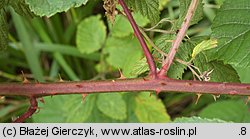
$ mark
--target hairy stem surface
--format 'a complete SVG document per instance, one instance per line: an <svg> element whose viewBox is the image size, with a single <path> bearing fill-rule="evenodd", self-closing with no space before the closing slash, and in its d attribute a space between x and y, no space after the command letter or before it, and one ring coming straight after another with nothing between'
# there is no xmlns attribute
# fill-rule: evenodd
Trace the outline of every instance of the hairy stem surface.
<svg viewBox="0 0 250 139"><path fill-rule="evenodd" d="M192 0L192 1L187 12L186 17L185 17L180 30L179 31L175 40L173 41L172 46L172 47L169 52L168 56L164 62L164 64L159 73L157 74L160 76L164 76L168 71L170 67L173 62L175 56L182 41L185 36L187 31L192 18L198 5L199 0Z"/></svg>
<svg viewBox="0 0 250 139"><path fill-rule="evenodd" d="M130 11L123 0L118 0L124 11L127 16L128 19L134 31L134 32L138 39L143 49L145 57L146 57L147 61L148 64L150 69L150 73L153 77L153 78L157 77L156 65L155 64L154 60L151 54L143 37L133 17Z"/></svg>
<svg viewBox="0 0 250 139"><path fill-rule="evenodd" d="M218 95L222 94L237 95L243 95L250 96L250 84L228 83L205 82L197 81L182 80L166 79L162 79L158 78L154 79L149 79L149 80L142 78L137 79L120 79L116 80L94 81L68 82L58 83L32 83L20 84L16 83L12 84L8 83L9 84L0 84L0 96L24 96L28 97L35 98L46 96L62 95L71 94L90 94L104 92L127 92L150 91L154 91L158 93L163 91L166 92L179 92L200 93L205 94L205 93Z"/></svg>

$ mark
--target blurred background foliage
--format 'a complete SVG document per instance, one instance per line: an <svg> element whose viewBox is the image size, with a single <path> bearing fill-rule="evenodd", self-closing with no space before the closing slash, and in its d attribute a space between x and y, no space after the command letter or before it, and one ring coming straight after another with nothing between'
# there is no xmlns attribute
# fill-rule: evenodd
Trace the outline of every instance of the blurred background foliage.
<svg viewBox="0 0 250 139"><path fill-rule="evenodd" d="M13 5L11 5L16 11L9 7L4 9L7 25L9 42L5 50L0 51L0 83L22 82L21 70L29 80L33 82L55 82L59 80L59 75L66 81L93 80L113 79L119 77L119 69L121 69L125 77L130 78L145 75L146 70L141 61L143 61L143 53L130 25L126 18L122 15L117 15L113 24L106 19L102 0L89 0L86 5L70 9L65 12L58 13L50 17L43 17L41 18L23 10L19 13L25 14L25 16L20 16ZM44 97L45 103L39 103L39 111L30 118L27 122L171 122L175 120L179 122L250 122L249 104L245 105L246 97L222 95L215 103L213 96L204 94L196 105L196 94L162 92L157 96L153 94L150 98L150 92L133 93L123 92L123 93L101 94L96 94L88 95L84 102L81 95L75 95ZM187 33L189 37L211 36L211 24L223 0L205 0L201 10L202 17L198 23L191 26ZM25 98L15 97L1 97L0 102L0 122L10 122L21 114L28 108L29 104ZM179 28L178 18L181 13L180 4L179 0L160 0L160 19L166 19L170 22L165 22L157 29L168 30L173 27L170 25L175 22L176 28ZM133 14L139 26L146 28L153 26L152 22L140 13L134 12ZM240 81L244 83L250 83L250 68L244 68L234 67L240 77ZM184 68L179 74L171 74L175 78L190 80L193 78L190 70ZM159 39L162 33L151 31L145 33L155 42L158 38ZM153 49L149 42L150 49ZM118 5L117 9L122 9ZM161 61L156 57L156 61ZM182 117L192 117L190 118L180 118Z"/></svg>

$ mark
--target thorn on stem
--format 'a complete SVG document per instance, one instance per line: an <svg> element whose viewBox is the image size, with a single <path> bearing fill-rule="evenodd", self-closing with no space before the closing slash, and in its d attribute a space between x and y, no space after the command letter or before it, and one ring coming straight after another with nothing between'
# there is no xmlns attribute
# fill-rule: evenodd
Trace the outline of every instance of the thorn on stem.
<svg viewBox="0 0 250 139"><path fill-rule="evenodd" d="M246 101L245 104L246 106L248 104L250 100L250 96L248 96Z"/></svg>
<svg viewBox="0 0 250 139"><path fill-rule="evenodd" d="M122 72L120 68L118 68L120 76L118 79L126 79L126 78Z"/></svg>
<svg viewBox="0 0 250 139"><path fill-rule="evenodd" d="M22 71L21 71L23 78L23 82L21 83L27 84L25 83L30 83L30 82L25 76L24 72Z"/></svg>
<svg viewBox="0 0 250 139"><path fill-rule="evenodd" d="M195 104L197 105L201 96L203 95L201 94L197 94L196 93L197 97Z"/></svg>
<svg viewBox="0 0 250 139"><path fill-rule="evenodd" d="M155 91L157 96L158 96L161 91L160 89L156 89Z"/></svg>
<svg viewBox="0 0 250 139"><path fill-rule="evenodd" d="M84 103L86 98L88 94L82 94L82 103Z"/></svg>
<svg viewBox="0 0 250 139"><path fill-rule="evenodd" d="M61 76L62 75L58 74L59 78L59 82L64 82L64 81Z"/></svg>
<svg viewBox="0 0 250 139"><path fill-rule="evenodd" d="M214 99L214 101L217 101L218 98L220 98L220 95L212 95Z"/></svg>
<svg viewBox="0 0 250 139"><path fill-rule="evenodd" d="M38 114L42 108L41 107L37 107L37 112L36 110L35 114ZM31 118L31 117L30 116L30 118Z"/></svg>
<svg viewBox="0 0 250 139"><path fill-rule="evenodd" d="M5 100L5 96L0 96L0 102L6 101Z"/></svg>
<svg viewBox="0 0 250 139"><path fill-rule="evenodd" d="M41 97L40 99L39 97L39 101L44 104L45 104L45 101L43 97Z"/></svg>
<svg viewBox="0 0 250 139"><path fill-rule="evenodd" d="M143 77L144 82L145 81L149 81L150 80L146 77Z"/></svg>

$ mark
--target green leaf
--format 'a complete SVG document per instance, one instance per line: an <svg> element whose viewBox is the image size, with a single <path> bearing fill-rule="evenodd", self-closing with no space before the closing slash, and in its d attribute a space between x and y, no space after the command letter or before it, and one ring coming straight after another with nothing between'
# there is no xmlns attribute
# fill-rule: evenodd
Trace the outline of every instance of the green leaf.
<svg viewBox="0 0 250 139"><path fill-rule="evenodd" d="M124 93L124 98L126 102L127 106L127 119L123 122L130 123L139 123L139 121L135 113L136 102L135 99L138 94L134 93Z"/></svg>
<svg viewBox="0 0 250 139"><path fill-rule="evenodd" d="M8 28L7 23L5 17L5 15L3 11L4 10L0 10L0 51L5 49L7 47L8 43Z"/></svg>
<svg viewBox="0 0 250 139"><path fill-rule="evenodd" d="M212 61L208 62L208 59L205 54L201 53L197 55L194 61L193 61L195 66L199 68L202 73L211 71L212 70L213 70L211 74L210 81L215 82L240 82L239 77L235 69L230 65L225 65L223 62L219 61Z"/></svg>
<svg viewBox="0 0 250 139"><path fill-rule="evenodd" d="M115 19L115 21L113 25L110 25L110 28L112 36L119 37L125 37L129 35L133 34L134 31L133 30L128 20L129 19L125 19L127 18L121 15L117 15ZM139 26L143 27L149 23L149 20L141 15L142 14L137 13L133 13L133 16L136 22Z"/></svg>
<svg viewBox="0 0 250 139"><path fill-rule="evenodd" d="M34 13L30 10L28 3L27 5L26 2L28 0L24 1L26 0L10 0L9 3L15 11L17 13L22 16L25 16L30 18L34 17ZM41 1L37 1L35 2L39 2Z"/></svg>
<svg viewBox="0 0 250 139"><path fill-rule="evenodd" d="M127 117L126 112L127 112L126 103L123 99L122 96L122 94L118 93L108 93L106 94L99 94L97 97L97 101L96 103L99 110L107 116L108 116L114 119L119 120L123 120Z"/></svg>
<svg viewBox="0 0 250 139"><path fill-rule="evenodd" d="M128 6L132 7L132 9L139 12L144 16L145 16L153 23L157 23L159 21L160 17L159 14L160 16L159 7L159 0L125 0L125 2L126 2Z"/></svg>
<svg viewBox="0 0 250 139"><path fill-rule="evenodd" d="M199 115L200 116L204 118L216 118L221 119L226 121L239 122L241 123L250 122L250 112L248 111L248 107L246 106L242 100L237 101L233 100L228 100L226 101L222 101L211 104L204 109L203 109Z"/></svg>
<svg viewBox="0 0 250 139"><path fill-rule="evenodd" d="M176 54L176 58L180 59L184 61L188 61L190 60L193 46L191 43L187 42L183 43L182 43L178 50ZM186 70L186 65L184 65L176 61L174 61L170 68L168 72L168 77L178 79L182 79L182 75L183 75L185 68ZM172 40L174 40L175 36L176 35L163 35L156 41L156 45L162 50L166 53L168 53L172 45ZM161 59L160 56L159 59Z"/></svg>
<svg viewBox="0 0 250 139"><path fill-rule="evenodd" d="M76 41L77 47L80 51L82 53L88 53L86 54L92 53L100 49L103 45L105 41L106 37L106 27L101 19L101 16L99 15L95 16L92 16L83 20L78 26L77 28L77 32Z"/></svg>
<svg viewBox="0 0 250 139"><path fill-rule="evenodd" d="M60 0L26 0L26 2L29 6L32 12L33 11L36 15L43 16L51 16L57 13L66 11L73 7L78 7L84 4L84 5L89 1L87 0L68 0L64 1Z"/></svg>
<svg viewBox="0 0 250 139"><path fill-rule="evenodd" d="M39 104L41 108L41 110L36 114L32 116L34 122L50 122L54 123L71 122L84 122L91 114L95 101L95 96L93 95L89 95L86 97L84 102L82 104L82 97L79 95L71 95L67 96L62 96L48 97L44 98L45 102L45 104Z"/></svg>
<svg viewBox="0 0 250 139"><path fill-rule="evenodd" d="M150 70L149 69L147 62L146 57L143 57L143 58L135 63L131 72L131 75L135 75L136 76L141 75L141 74L146 72Z"/></svg>
<svg viewBox="0 0 250 139"><path fill-rule="evenodd" d="M170 0L159 0L159 9L160 11L164 9L164 8L168 3Z"/></svg>
<svg viewBox="0 0 250 139"><path fill-rule="evenodd" d="M87 123L116 123L121 122L120 120L116 120L111 118L112 117L109 117L100 111L96 105L95 106L92 111L91 116L89 116L87 120L84 121Z"/></svg>
<svg viewBox="0 0 250 139"><path fill-rule="evenodd" d="M215 1L218 5L222 5L225 0L215 0Z"/></svg>
<svg viewBox="0 0 250 139"><path fill-rule="evenodd" d="M234 67L240 77L241 84L242 83L250 83L250 73L249 75L250 71L250 67L248 68Z"/></svg>
<svg viewBox="0 0 250 139"><path fill-rule="evenodd" d="M193 50L192 54L192 58L195 58L197 54L198 55L200 52L214 48L217 46L217 40L213 39L209 39L211 40L205 40L203 41L197 45L195 47Z"/></svg>
<svg viewBox="0 0 250 139"><path fill-rule="evenodd" d="M104 46L104 51L107 55L108 53L107 61L109 64L117 68L121 68L123 72L123 74L127 77L133 77L133 74L132 76L131 72L135 63L141 59L142 55L142 51L140 47L140 45L137 39L138 38L136 38L132 36L128 36L123 38L109 37L107 40L105 48Z"/></svg>
<svg viewBox="0 0 250 139"><path fill-rule="evenodd" d="M7 5L7 1L5 0L0 0L0 10L6 6Z"/></svg>
<svg viewBox="0 0 250 139"><path fill-rule="evenodd" d="M166 122L170 122L170 118L166 111L166 110L163 104L160 99L157 99L155 95L150 96L150 93L139 93L135 98L135 114L138 119L140 122L155 123Z"/></svg>
<svg viewBox="0 0 250 139"><path fill-rule="evenodd" d="M211 59L219 59L226 63L232 64L239 67L250 67L250 61L249 63L250 55L249 45L250 33L250 13L249 15L250 5L249 0L226 0L221 7L218 12L216 16L212 25L212 37L218 39L218 48L212 51Z"/></svg>
<svg viewBox="0 0 250 139"><path fill-rule="evenodd" d="M180 2L180 12L179 19L177 21L176 26L175 24L174 29L179 29L181 26L187 13L187 12L192 0L179 0ZM190 24L191 25L197 24L203 17L203 7L202 0L199 0L199 2L196 10Z"/></svg>
<svg viewBox="0 0 250 139"><path fill-rule="evenodd" d="M194 45L188 42L184 42L186 43L182 43L178 51L177 50L176 58L180 59L184 61L188 61L190 60L193 46ZM171 47L172 41L175 37L175 35L162 35L157 39L155 45L156 43L157 47L167 54L169 51ZM168 72L168 77L178 79L182 79L182 76L187 66L176 61L174 61L170 68ZM142 59L136 63L134 65L131 73L138 76L139 75L147 71L149 71L149 68L145 58ZM156 51L154 51L153 55L157 56L158 59L162 59L162 56ZM159 67L161 66L161 63L158 63Z"/></svg>
<svg viewBox="0 0 250 139"><path fill-rule="evenodd" d="M174 121L174 123L225 123L227 122L219 119L210 119L198 117L193 116L195 117L188 117L176 118Z"/></svg>

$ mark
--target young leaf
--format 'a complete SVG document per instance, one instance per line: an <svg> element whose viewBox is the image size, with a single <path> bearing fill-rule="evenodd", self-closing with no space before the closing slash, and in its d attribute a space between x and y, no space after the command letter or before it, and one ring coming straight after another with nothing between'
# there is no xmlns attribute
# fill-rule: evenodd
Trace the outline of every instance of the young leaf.
<svg viewBox="0 0 250 139"><path fill-rule="evenodd" d="M160 122L170 122L170 118L166 111L166 110L163 104L160 99L157 99L154 95L150 96L149 95L151 94L143 92L145 93L143 93L138 94L135 98L135 114L140 122L145 122L150 123L155 122L153 123Z"/></svg>
<svg viewBox="0 0 250 139"><path fill-rule="evenodd" d="M207 50L214 48L217 46L217 40L215 39L211 39L209 40L205 40L200 43L194 47L196 48L193 49L192 58L194 59L196 56L197 55L201 52Z"/></svg>
<svg viewBox="0 0 250 139"><path fill-rule="evenodd" d="M250 22L249 17L250 19L249 9L250 5L249 0L226 0L223 4L219 10L217 15L216 16L212 25L212 37L218 39L218 48L212 51L211 50L212 54L210 58L211 59L219 59L226 63L232 64L239 67L250 67L250 61L249 63L250 55L249 45L250 33Z"/></svg>
<svg viewBox="0 0 250 139"><path fill-rule="evenodd" d="M99 94L97 97L97 101L96 103L99 110L107 116L112 118L116 120L122 120L126 119L127 116L126 113L127 112L126 103L123 99L122 96L122 94L118 93L111 93L109 94Z"/></svg>
<svg viewBox="0 0 250 139"><path fill-rule="evenodd" d="M216 118L221 119L226 121L230 121L240 123L246 122L250 122L250 112L248 111L248 107L244 103L242 100L237 101L233 100L229 100L225 101L222 101L211 104L209 106L202 110L200 114L198 115L204 118Z"/></svg>
<svg viewBox="0 0 250 139"><path fill-rule="evenodd" d="M178 18L176 25L175 23L174 29L179 29L181 26L187 13L187 12L192 0L179 0L180 4L180 8L178 9L180 9L179 20ZM198 6L192 19L190 25L193 25L199 22L203 17L203 7L202 0L199 0Z"/></svg>
<svg viewBox="0 0 250 139"><path fill-rule="evenodd" d="M164 9L164 6L166 6L170 0L159 0L159 9L160 11Z"/></svg>
<svg viewBox="0 0 250 139"><path fill-rule="evenodd" d="M193 116L195 117L188 117L176 118L174 121L174 123L225 123L227 122L219 119L216 119L212 118L214 119L210 119L198 117Z"/></svg>
<svg viewBox="0 0 250 139"><path fill-rule="evenodd" d="M100 49L104 44L106 37L106 27L101 19L101 16L99 15L95 16L92 16L83 20L78 26L77 29L76 43L79 50L83 53L88 53L86 54L92 53Z"/></svg>
<svg viewBox="0 0 250 139"><path fill-rule="evenodd" d="M84 5L89 1L87 0L68 0L64 1L60 0L26 0L26 2L29 6L32 12L39 16L51 16L59 12L67 11L68 10L73 7L78 7L84 4Z"/></svg>
<svg viewBox="0 0 250 139"><path fill-rule="evenodd" d="M39 113L33 115L32 117L34 122L51 122L55 123L70 122L83 122L90 116L93 109L93 107L95 103L95 95L88 95L85 99L83 103L82 102L82 97L79 95L71 95L69 96L62 96L48 97L44 98L45 100L45 104L39 104L42 109Z"/></svg>
<svg viewBox="0 0 250 139"><path fill-rule="evenodd" d="M159 21L160 17L159 14L160 16L159 7L159 0L125 0L125 2L126 2L128 6L132 7L132 9L139 12L144 16L145 16L153 23L157 23Z"/></svg>

